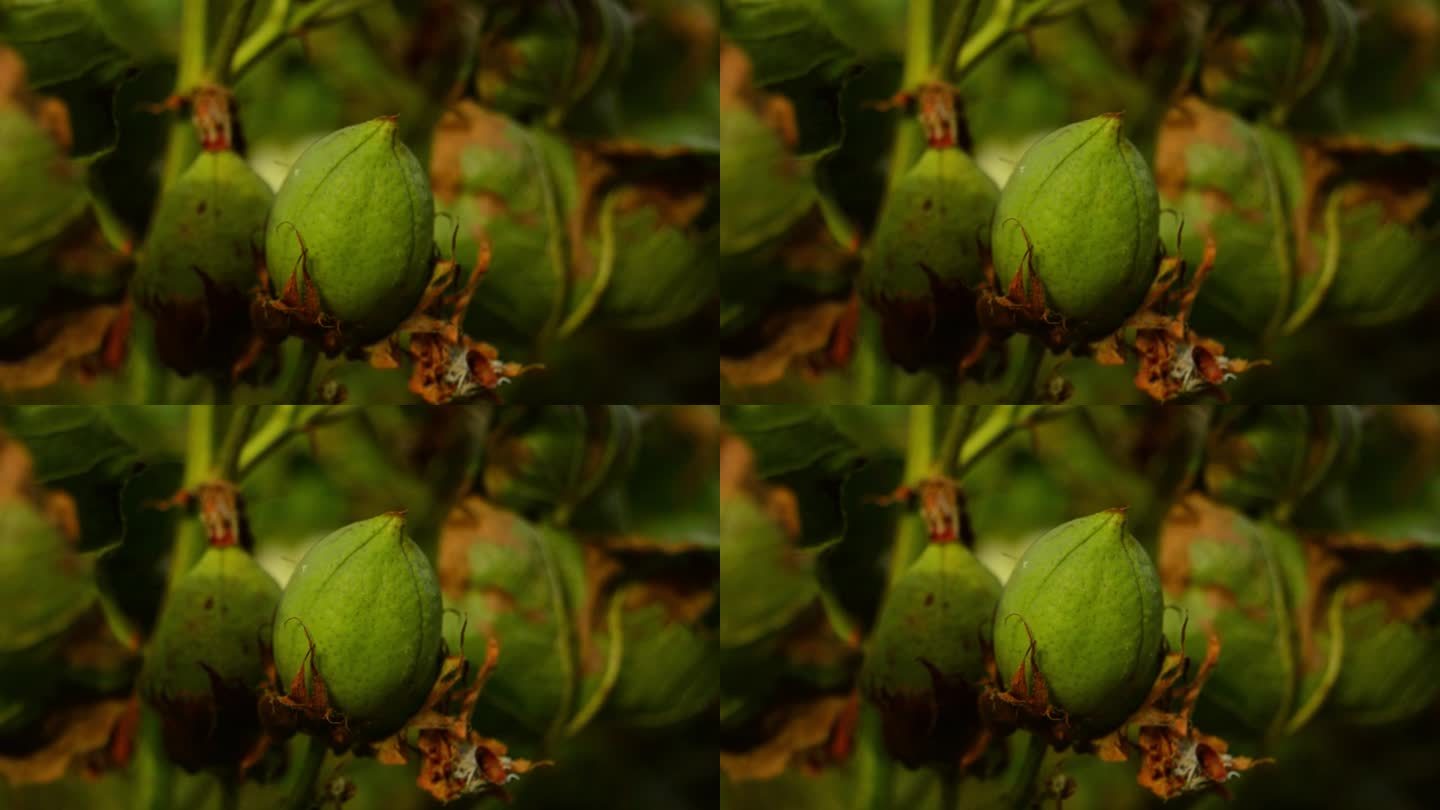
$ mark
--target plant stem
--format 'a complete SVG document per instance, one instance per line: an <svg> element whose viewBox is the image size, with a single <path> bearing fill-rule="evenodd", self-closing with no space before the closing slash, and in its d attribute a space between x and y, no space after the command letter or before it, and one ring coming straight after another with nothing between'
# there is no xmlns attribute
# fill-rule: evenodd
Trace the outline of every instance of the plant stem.
<svg viewBox="0 0 1440 810"><path fill-rule="evenodd" d="M961 444L973 425L978 414L979 406L956 405L952 407L950 417L934 463L937 474L953 476L959 465L959 451Z"/></svg>
<svg viewBox="0 0 1440 810"><path fill-rule="evenodd" d="M197 405L191 407L188 412L187 445L183 476L183 488L188 492L206 479L213 469L214 449L214 427L215 407L211 405ZM198 522L191 520L180 520L171 557L168 582L171 590L182 575L191 567L202 551L204 537L202 529Z"/></svg>
<svg viewBox="0 0 1440 810"><path fill-rule="evenodd" d="M1015 0L997 0L985 22L965 44L960 50L952 73L953 81L958 81L977 63L995 49L1010 35L1015 32L1014 23Z"/></svg>
<svg viewBox="0 0 1440 810"><path fill-rule="evenodd" d="M242 405L235 409L223 440L218 458L217 473L222 480L233 482L237 476L241 451L245 444L260 406L250 405Z"/></svg>
<svg viewBox="0 0 1440 810"><path fill-rule="evenodd" d="M1320 681L1305 702L1290 720L1285 729L1285 733L1294 734L1301 730L1321 708L1337 680L1340 673L1344 650L1343 593L1337 592L1331 596L1331 601L1327 613L1327 621L1330 632L1330 642L1326 666Z"/></svg>
<svg viewBox="0 0 1440 810"><path fill-rule="evenodd" d="M181 15L181 27L178 62L177 90L182 92L190 89L203 75L208 34L208 0L183 0Z"/></svg>
<svg viewBox="0 0 1440 810"><path fill-rule="evenodd" d="M297 364L284 395L283 403L298 404L305 404L309 402L310 388L310 382L319 358L319 350L313 343L305 342Z"/></svg>
<svg viewBox="0 0 1440 810"><path fill-rule="evenodd" d="M884 748L882 724L877 710L867 703L862 703L856 736L855 793L857 800L852 806L858 810L888 810L893 807L907 807L911 805L902 802L897 804L894 795L894 761Z"/></svg>
<svg viewBox="0 0 1440 810"><path fill-rule="evenodd" d="M935 63L935 71L940 81L952 84L957 79L959 70L958 59L959 53L979 5L978 0L958 0L950 15Z"/></svg>
<svg viewBox="0 0 1440 810"><path fill-rule="evenodd" d="M287 810L308 810L314 805L315 791L315 784L324 761L326 752L324 742L315 738L309 738L304 758L302 759L285 806Z"/></svg>
<svg viewBox="0 0 1440 810"><path fill-rule="evenodd" d="M130 806L140 810L169 810L172 804L173 769L166 757L164 751L159 717L146 706L142 706L136 756L134 762L134 778Z"/></svg>
<svg viewBox="0 0 1440 810"><path fill-rule="evenodd" d="M327 24L338 20L349 14L374 4L378 0L314 0L302 6L292 14L292 0L273 0L268 14L235 48L230 63L229 71L231 76L237 79L268 53L285 41L290 35L304 30L307 26Z"/></svg>
<svg viewBox="0 0 1440 810"><path fill-rule="evenodd" d="M1316 282L1306 299L1285 322L1280 330L1286 336L1295 334L1318 312L1334 282L1338 274L1341 249L1341 234L1339 221L1340 197L1338 193L1332 192L1327 202L1324 217L1326 236L1326 248L1321 269Z"/></svg>
<svg viewBox="0 0 1440 810"><path fill-rule="evenodd" d="M935 406L917 405L909 409L909 432L905 467L902 481L909 483L920 479L930 472L933 459L935 427ZM918 515L907 512L899 521L890 563L888 587L892 588L919 553L925 537L925 526Z"/></svg>
<svg viewBox="0 0 1440 810"><path fill-rule="evenodd" d="M1015 810L1029 810L1034 798L1039 774L1046 754L1047 744L1042 738L1036 735L1029 735L1010 795L1008 804Z"/></svg>
<svg viewBox="0 0 1440 810"><path fill-rule="evenodd" d="M588 701L575 715L566 726L564 734L568 737L576 735L590 723L603 707L618 681L623 655L623 604L622 593L612 594L607 615L607 628L610 640L605 665L599 685Z"/></svg>
<svg viewBox="0 0 1440 810"><path fill-rule="evenodd" d="M1029 337L1026 342L1021 364L1006 402L1022 404L1032 402L1035 398L1035 384L1045 353L1045 347L1035 337Z"/></svg>
<svg viewBox="0 0 1440 810"><path fill-rule="evenodd" d="M232 60L252 11L256 0L236 0L224 21L209 60L208 72L211 80L223 86L229 82L231 74Z"/></svg>
<svg viewBox="0 0 1440 810"><path fill-rule="evenodd" d="M595 311L608 288L614 270L616 250L616 235L614 223L614 210L619 196L612 193L606 195L600 210L598 226L601 241L596 273L585 296L558 328L558 337L565 338L576 332Z"/></svg>
<svg viewBox="0 0 1440 810"><path fill-rule="evenodd" d="M205 67L205 51L207 43L207 0L183 0L175 95L186 96L202 78ZM198 143L190 122L182 118L171 123L162 171L161 191L170 187L196 153Z"/></svg>
<svg viewBox="0 0 1440 810"><path fill-rule="evenodd" d="M916 86L926 78L932 63L933 33L933 0L910 0L907 21L907 42L902 75L901 88L907 90ZM892 150L887 192L893 190L901 177L908 171L923 143L922 133L918 121L908 116L898 124Z"/></svg>

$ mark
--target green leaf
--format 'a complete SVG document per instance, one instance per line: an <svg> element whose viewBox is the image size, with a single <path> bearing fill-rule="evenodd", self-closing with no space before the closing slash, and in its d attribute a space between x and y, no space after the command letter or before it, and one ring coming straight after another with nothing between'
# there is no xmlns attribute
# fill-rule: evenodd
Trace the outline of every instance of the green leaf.
<svg viewBox="0 0 1440 810"><path fill-rule="evenodd" d="M14 47L25 60L29 85L40 88L93 73L108 79L118 75L124 64L124 56L104 35L93 15L89 0L0 0L0 41Z"/></svg>
<svg viewBox="0 0 1440 810"><path fill-rule="evenodd" d="M114 470L136 459L135 449L108 423L104 408L79 406L35 406L23 408L9 408L0 413L0 421L12 435L26 444L32 456L36 480L41 483L79 476L97 469Z"/></svg>
<svg viewBox="0 0 1440 810"><path fill-rule="evenodd" d="M804 471L838 474L850 467L860 457L860 449L854 441L837 427L827 407L819 406L785 408L758 406L737 406L726 411L727 421L734 430L747 440L755 451L757 471L762 478L772 478L789 472Z"/></svg>
<svg viewBox="0 0 1440 810"><path fill-rule="evenodd" d="M837 40L815 13L809 0L725 0L723 7L726 34L747 51L753 61L757 83L765 85L802 75L831 60L847 58L851 50Z"/></svg>

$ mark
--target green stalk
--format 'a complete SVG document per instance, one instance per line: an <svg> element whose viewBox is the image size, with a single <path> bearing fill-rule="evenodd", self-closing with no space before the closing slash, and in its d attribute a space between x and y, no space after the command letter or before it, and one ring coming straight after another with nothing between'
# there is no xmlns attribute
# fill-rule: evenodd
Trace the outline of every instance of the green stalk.
<svg viewBox="0 0 1440 810"><path fill-rule="evenodd" d="M616 250L616 237L614 221L614 211L619 196L612 193L606 195L600 210L598 228L601 240L596 272L590 288L572 312L558 328L558 337L562 339L569 337L581 328L598 306L608 288L614 270Z"/></svg>
<svg viewBox="0 0 1440 810"><path fill-rule="evenodd" d="M183 0L175 93L178 97L188 95L203 77L205 66L205 53L207 42L207 0ZM162 190L169 188L197 153L198 144L190 122L182 118L171 123L162 171Z"/></svg>
<svg viewBox="0 0 1440 810"><path fill-rule="evenodd" d="M971 429L978 414L979 406L955 405L951 410L949 421L935 460L936 472L942 475L953 476L959 466L959 451L961 444Z"/></svg>
<svg viewBox="0 0 1440 810"><path fill-rule="evenodd" d="M214 405L195 405L188 410L187 445L183 476L183 486L186 491L191 491L206 480L213 470L215 409ZM170 589L199 557L204 545L203 527L195 520L181 520L171 557L168 582Z"/></svg>
<svg viewBox="0 0 1440 810"><path fill-rule="evenodd" d="M985 22L964 45L959 52L953 72L954 81L958 81L977 63L996 49L1015 31L1014 22L1015 5L1014 0L997 0Z"/></svg>
<svg viewBox="0 0 1440 810"><path fill-rule="evenodd" d="M894 762L883 746L881 722L878 712L868 703L862 703L856 737L856 759L855 763L857 800L853 806L859 810L888 810L893 807L906 807L910 804L894 802Z"/></svg>
<svg viewBox="0 0 1440 810"><path fill-rule="evenodd" d="M1334 282L1338 274L1341 249L1341 236L1339 219L1340 203L1340 194L1332 192L1326 204L1324 219L1327 241L1321 271L1315 285L1306 299L1285 322L1281 330L1283 335L1287 336L1295 334L1318 312Z"/></svg>
<svg viewBox="0 0 1440 810"><path fill-rule="evenodd" d="M1037 338L1029 337L1026 342L1021 364L1006 400L1013 403L1031 403L1035 398L1035 385L1046 349Z"/></svg>
<svg viewBox="0 0 1440 810"><path fill-rule="evenodd" d="M1319 682L1308 698L1291 719L1285 729L1287 734L1294 734L1301 730L1315 715L1320 709L1337 681L1340 673L1344 649L1343 593L1338 592L1333 595L1327 611L1327 622L1330 632L1330 642L1326 666Z"/></svg>
<svg viewBox="0 0 1440 810"><path fill-rule="evenodd" d="M905 467L902 480L907 484L920 480L930 472L933 462L935 426L935 406L919 405L909 408L909 432ZM917 514L907 513L900 519L890 561L888 588L893 588L895 584L919 554L926 536L924 523Z"/></svg>
<svg viewBox="0 0 1440 810"><path fill-rule="evenodd" d="M218 456L217 472L220 479L233 482L237 476L242 449L245 445L260 406L250 405L243 405L235 408Z"/></svg>
<svg viewBox="0 0 1440 810"><path fill-rule="evenodd" d="M307 341L303 343L302 351L296 366L284 395L283 403L304 404L309 401L310 389L310 382L319 359L319 350L314 344Z"/></svg>
<svg viewBox="0 0 1440 810"><path fill-rule="evenodd" d="M568 737L575 736L589 724L604 706L618 679L623 659L623 603L622 594L612 594L607 615L607 627L610 639L605 665L599 685L591 697L566 726L564 735Z"/></svg>
<svg viewBox="0 0 1440 810"><path fill-rule="evenodd" d="M228 85L231 75L232 60L252 11L256 0L236 0L225 19L209 59L208 72L210 79L215 83L222 86Z"/></svg>
<svg viewBox="0 0 1440 810"><path fill-rule="evenodd" d="M1047 745L1043 738L1036 735L1029 735L1012 788L1008 804L1015 810L1029 810L1033 802L1037 786L1037 780L1045 757Z"/></svg>
<svg viewBox="0 0 1440 810"><path fill-rule="evenodd" d="M959 67L958 59L960 51L978 8L978 0L958 0L949 18L935 64L935 71L940 81L950 84L954 83L958 77Z"/></svg>
<svg viewBox="0 0 1440 810"><path fill-rule="evenodd" d="M301 761L285 805L286 810L309 810L315 803L315 785L325 758L326 752L324 742L316 738L308 738L306 752Z"/></svg>
<svg viewBox="0 0 1440 810"><path fill-rule="evenodd" d="M933 0L912 0L909 5L907 21L907 42L902 75L901 87L907 91L927 79L932 62L933 34ZM898 126L892 151L887 193L893 190L901 177L906 173L914 162L923 144L923 135L918 122L908 115Z"/></svg>
<svg viewBox="0 0 1440 810"><path fill-rule="evenodd" d="M142 706L137 749L133 767L133 778L130 805L138 810L168 810L172 805L174 770L165 755L161 735L160 718L147 706Z"/></svg>
<svg viewBox="0 0 1440 810"><path fill-rule="evenodd" d="M237 79L292 35L313 27L335 22L369 5L374 5L378 0L316 0L303 4L292 14L293 0L273 0L268 15L236 46L230 61L229 74Z"/></svg>

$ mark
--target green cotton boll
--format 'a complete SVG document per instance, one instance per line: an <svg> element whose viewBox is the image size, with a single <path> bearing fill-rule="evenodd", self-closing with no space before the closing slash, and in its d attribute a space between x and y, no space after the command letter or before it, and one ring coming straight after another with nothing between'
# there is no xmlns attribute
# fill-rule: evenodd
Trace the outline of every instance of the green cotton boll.
<svg viewBox="0 0 1440 810"><path fill-rule="evenodd" d="M362 346L384 339L415 311L430 280L435 218L429 179L413 153L398 139L396 118L386 117L342 129L321 139L304 152L291 169L273 203L266 238L266 263L278 294L293 277L298 289L306 274L318 293L323 310L337 320L345 346Z"/></svg>
<svg viewBox="0 0 1440 810"><path fill-rule="evenodd" d="M1201 57L1199 84L1205 96L1220 105L1248 115L1256 114L1296 98L1304 70L1306 27L1305 14L1296 0L1262 0L1234 6L1242 9L1225 20L1218 31L1213 32Z"/></svg>
<svg viewBox="0 0 1440 810"><path fill-rule="evenodd" d="M1124 510L1110 510L1064 523L1034 541L1023 555L1002 590L995 618L995 655L1001 677L1007 684L1023 665L1028 683L1037 668L1047 685L1051 704L1066 712L1079 737L1097 736L1115 728L1140 706L1157 676L1163 651L1162 595L1158 574L1148 555L1127 528ZM1036 644L1033 659L1029 656L1032 635Z"/></svg>
<svg viewBox="0 0 1440 810"><path fill-rule="evenodd" d="M1324 204L1316 212L1307 235L1310 261L1300 280L1296 303L1306 301L1321 277L1320 268L1328 251L1338 250L1338 263L1331 287L1324 296L1317 320L1357 326L1384 326L1411 318L1440 292L1440 274L1434 270L1440 258L1440 172L1415 166L1414 173L1402 180L1386 175L1358 177L1335 188L1327 202L1339 205L1336 217L1338 244L1333 245ZM1395 172L1407 170L1397 163Z"/></svg>
<svg viewBox="0 0 1440 810"><path fill-rule="evenodd" d="M274 653L278 677L286 686L300 672L311 682L309 653L313 642L314 662L327 690L331 707L344 716L357 740L374 740L394 732L419 709L432 687L440 666L441 598L434 567L405 531L405 518L400 513L389 513L345 526L317 542L301 560L284 591L274 620Z"/></svg>
<svg viewBox="0 0 1440 810"><path fill-rule="evenodd" d="M140 692L161 717L164 741L170 757L192 772L232 762L250 751L260 733L256 692L265 679L265 652L281 591L279 585L244 549L233 547L207 549L198 562L175 583L154 631L139 682Z"/></svg>
<svg viewBox="0 0 1440 810"><path fill-rule="evenodd" d="M896 582L876 625L860 676L860 690L881 712L886 745L892 755L911 768L927 763L953 762L968 749L981 728L977 711L978 686L985 677L984 643L989 637L1001 588L999 580L960 543L931 543Z"/></svg>
<svg viewBox="0 0 1440 810"><path fill-rule="evenodd" d="M1304 595L1294 587L1305 582L1305 557L1298 537L1277 526L1252 522L1241 514L1195 493L1172 509L1161 536L1158 554L1167 603L1183 610L1166 612L1166 637L1179 639L1182 624L1186 625L1185 653L1194 661L1204 661L1211 629L1220 637L1221 655L1201 695L1197 719L1201 726L1217 733L1219 722L1252 735L1263 735L1287 721L1295 708L1300 665L1297 629Z"/></svg>
<svg viewBox="0 0 1440 810"><path fill-rule="evenodd" d="M1192 270L1201 262L1209 235L1216 239L1215 264L1196 303L1195 318L1199 331L1225 339L1260 340L1287 313L1286 302L1290 300L1294 263L1289 245L1290 215L1299 194L1300 152L1287 135L1261 125L1251 125L1232 113L1191 96L1181 101L1166 114L1157 142L1155 175L1162 206L1176 211L1184 225L1181 253ZM1173 244L1180 226L1174 216L1160 218L1160 239L1168 246Z"/></svg>
<svg viewBox="0 0 1440 810"><path fill-rule="evenodd" d="M1345 599L1342 615L1344 643L1338 678L1326 698L1325 711L1346 722L1363 725L1390 725L1415 717L1433 705L1440 696L1440 680L1434 676L1440 668L1440 626L1421 611L1397 612L1381 598L1366 598L1360 594L1348 595L1343 590L1337 598ZM1319 640L1328 649L1329 635L1324 633Z"/></svg>
<svg viewBox="0 0 1440 810"><path fill-rule="evenodd" d="M911 372L927 365L953 365L976 332L973 290L984 282L984 251L988 248L992 217L999 194L996 184L961 149L928 149L895 186L878 224L859 281L860 294L881 316L885 346L892 359Z"/></svg>
<svg viewBox="0 0 1440 810"><path fill-rule="evenodd" d="M1048 306L1069 320L1081 336L1099 337L1114 331L1138 308L1158 270L1158 200L1152 173L1137 149L1122 135L1120 115L1103 115L1055 130L1027 150L1001 193L993 220L992 241L995 269L1002 283L1007 283L1018 270L1029 285L1028 261L1044 287Z"/></svg>
<svg viewBox="0 0 1440 810"><path fill-rule="evenodd" d="M156 63L173 60L178 50L180 34L181 0L94 0L93 7L97 23L106 36L134 59L143 63Z"/></svg>
<svg viewBox="0 0 1440 810"><path fill-rule="evenodd" d="M483 104L506 113L522 116L565 104L573 99L581 53L582 21L574 3L569 0L538 0L510 13L509 19L481 41L475 81L476 94Z"/></svg>
<svg viewBox="0 0 1440 810"><path fill-rule="evenodd" d="M583 548L573 535L556 529L539 527L477 498L465 501L464 524L448 524L442 537L442 559L461 561L463 566L446 566L446 600L445 637L460 648L459 630L464 623L463 653L474 667L484 662L489 637L501 642L501 655L481 695L476 723L480 728L509 723L534 733L544 733L556 723L567 721L577 706L561 711L571 685L561 662L570 641L558 620L574 616L584 590Z"/></svg>
<svg viewBox="0 0 1440 810"><path fill-rule="evenodd" d="M506 116L464 102L454 109L455 125L442 121L435 162L454 160L455 185L437 183L439 213L434 224L434 240L447 257L454 239L456 260L467 270L475 266L482 242L490 245L490 262L483 281L484 293L473 297L466 319L467 332L484 337L506 331L528 341L539 335L556 313L565 284L565 268L556 266L552 240L563 219L563 198L551 194L550 186L574 182L573 156L567 146L546 133L527 129ZM454 158L442 158L439 143L453 148Z"/></svg>
<svg viewBox="0 0 1440 810"><path fill-rule="evenodd" d="M23 501L12 500L0 504L0 592L7 595L7 609L0 613L0 670L21 659L28 659L62 634L94 605L97 596L92 573L93 557L76 553L70 541L33 506Z"/></svg>
<svg viewBox="0 0 1440 810"><path fill-rule="evenodd" d="M0 210L7 213L0 221L0 257L14 257L41 246L50 244L85 212L88 204L84 170L68 159L58 143L19 107L0 104Z"/></svg>
<svg viewBox="0 0 1440 810"><path fill-rule="evenodd" d="M235 546L208 549L174 587L155 630L142 681L143 692L151 699L175 698L208 694L212 684L207 669L222 680L255 688L265 677L261 649L267 638L281 594L280 585L244 550Z"/></svg>
<svg viewBox="0 0 1440 810"><path fill-rule="evenodd" d="M245 349L250 335L249 305L258 282L256 250L264 236L267 218L274 195L267 184L235 152L203 152L163 195L131 287L137 303L155 318L156 345L162 361L183 375L202 370L226 375Z"/></svg>
<svg viewBox="0 0 1440 810"><path fill-rule="evenodd" d="M42 88L89 76L103 83L118 78L126 66L126 57L105 35L96 18L94 4L110 0L0 0L0 44L14 48L24 61L28 84L34 88Z"/></svg>

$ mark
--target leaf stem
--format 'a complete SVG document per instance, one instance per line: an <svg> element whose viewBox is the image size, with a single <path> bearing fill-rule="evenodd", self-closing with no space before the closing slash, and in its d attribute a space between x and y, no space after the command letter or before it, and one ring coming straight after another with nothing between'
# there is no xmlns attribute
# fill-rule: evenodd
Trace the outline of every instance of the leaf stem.
<svg viewBox="0 0 1440 810"><path fill-rule="evenodd" d="M310 382L319 359L319 348L308 341L303 343L302 351L282 401L286 403L297 404L304 404L309 402L310 388Z"/></svg>
<svg viewBox="0 0 1440 810"><path fill-rule="evenodd" d="M558 328L558 336L563 339L577 331L595 311L607 290L614 270L616 251L616 239L614 215L618 195L612 193L606 195L600 210L598 225L600 237L600 252L596 265L597 269L590 288L571 313Z"/></svg>
<svg viewBox="0 0 1440 810"><path fill-rule="evenodd" d="M292 0L273 0L269 12L257 27L235 47L229 70L230 75L237 79L271 51L293 34L302 32L308 26L317 26L334 22L369 5L373 5L378 0L315 0L302 6L292 13Z"/></svg>
<svg viewBox="0 0 1440 810"><path fill-rule="evenodd" d="M1043 738L1032 734L1027 740L1018 771L1012 786L1008 804L1015 810L1029 810L1034 798L1038 776L1045 757L1047 745Z"/></svg>
<svg viewBox="0 0 1440 810"><path fill-rule="evenodd" d="M1341 234L1339 221L1340 203L1340 194L1332 192L1327 202L1324 214L1324 222L1326 234L1326 249L1320 273L1315 285L1306 299L1285 322L1281 331L1286 336L1295 334L1318 312L1334 282L1338 274L1341 250Z"/></svg>
<svg viewBox="0 0 1440 810"><path fill-rule="evenodd" d="M940 81L952 84L958 77L959 66L958 61L960 50L978 9L978 0L958 0L948 20L935 63L935 71Z"/></svg>
<svg viewBox="0 0 1440 810"><path fill-rule="evenodd" d="M1035 385L1045 352L1045 346L1037 339L1031 336L1026 342L1021 364L1006 400L1007 402L1023 404L1032 402L1035 398Z"/></svg>
<svg viewBox="0 0 1440 810"><path fill-rule="evenodd" d="M1327 614L1327 621L1330 632L1330 643L1326 666L1320 681L1304 703L1296 712L1289 722L1285 730L1287 734L1295 734L1307 724L1320 709L1337 681L1341 670L1344 649L1343 593L1338 592L1332 595Z"/></svg>
<svg viewBox="0 0 1440 810"><path fill-rule="evenodd" d="M961 444L973 426L979 411L979 406L956 405L952 407L950 417L935 460L936 472L942 475L953 476L959 466L959 451Z"/></svg>
<svg viewBox="0 0 1440 810"><path fill-rule="evenodd" d="M218 37L210 55L208 70L210 79L217 84L223 86L227 85L230 79L233 55L239 45L256 0L236 0L223 23Z"/></svg>
<svg viewBox="0 0 1440 810"><path fill-rule="evenodd" d="M600 682L592 696L570 721L565 728L564 735L568 737L576 735L590 723L603 707L618 680L623 658L623 605L622 594L617 593L612 595L607 613L607 627L610 640L605 666Z"/></svg>
<svg viewBox="0 0 1440 810"><path fill-rule="evenodd" d="M306 751L291 787L290 794L286 802L286 810L309 810L314 804L316 782L325 758L326 751L324 743L316 738L308 738Z"/></svg>
<svg viewBox="0 0 1440 810"><path fill-rule="evenodd" d="M233 413L218 456L217 474L223 480L233 482L237 476L241 454L259 409L257 405L243 405L237 407Z"/></svg>

